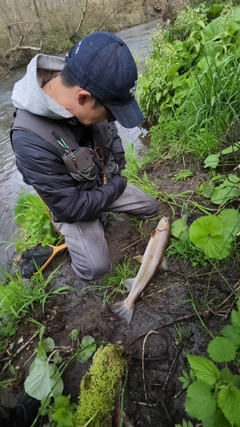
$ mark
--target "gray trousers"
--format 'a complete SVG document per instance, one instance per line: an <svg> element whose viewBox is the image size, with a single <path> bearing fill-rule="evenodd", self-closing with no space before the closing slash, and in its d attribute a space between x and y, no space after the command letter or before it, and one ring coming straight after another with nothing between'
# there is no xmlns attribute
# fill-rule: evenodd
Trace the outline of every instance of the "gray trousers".
<svg viewBox="0 0 240 427"><path fill-rule="evenodd" d="M79 278L86 281L97 279L111 271L111 265L107 243L104 234L102 223L98 220L86 222L77 222L72 224L66 223L55 223L56 227L64 237L71 257L72 264L72 268ZM139 216L146 219L158 215L158 205L156 200L135 186L128 184L123 194L111 205L104 212L116 212L129 214Z"/></svg>

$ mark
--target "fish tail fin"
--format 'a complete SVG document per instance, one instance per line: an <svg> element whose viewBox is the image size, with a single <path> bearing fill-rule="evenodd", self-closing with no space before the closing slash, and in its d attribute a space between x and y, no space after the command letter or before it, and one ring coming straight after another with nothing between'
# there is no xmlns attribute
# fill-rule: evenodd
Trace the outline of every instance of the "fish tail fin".
<svg viewBox="0 0 240 427"><path fill-rule="evenodd" d="M118 316L123 319L129 324L131 321L133 313L133 308L128 307L126 300L126 299L115 303L110 306L111 310Z"/></svg>

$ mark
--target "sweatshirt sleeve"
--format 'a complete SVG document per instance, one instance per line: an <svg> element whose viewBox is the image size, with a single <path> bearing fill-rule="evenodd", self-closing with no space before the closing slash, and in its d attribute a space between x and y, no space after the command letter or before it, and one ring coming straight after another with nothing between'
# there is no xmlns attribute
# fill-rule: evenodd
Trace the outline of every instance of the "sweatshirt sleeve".
<svg viewBox="0 0 240 427"><path fill-rule="evenodd" d="M79 221L88 221L98 218L102 212L112 204L123 192L125 188L125 184L123 178L119 175L115 175L108 184L88 190L78 190L77 183L72 177L65 166L60 155L54 147L36 135L26 131L18 130L14 130L12 137L13 150L15 154L17 167L23 177L24 181L35 189L45 202L53 214L59 222L73 223Z"/></svg>

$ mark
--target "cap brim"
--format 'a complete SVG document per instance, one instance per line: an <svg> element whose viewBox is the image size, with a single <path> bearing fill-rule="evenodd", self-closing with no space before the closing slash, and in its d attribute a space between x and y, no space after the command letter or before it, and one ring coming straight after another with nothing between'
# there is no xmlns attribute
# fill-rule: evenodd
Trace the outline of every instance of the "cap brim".
<svg viewBox="0 0 240 427"><path fill-rule="evenodd" d="M142 113L136 100L134 98L133 101L130 103L123 105L119 105L107 103L103 104L107 106L116 119L123 127L128 128L132 128L139 125L143 122L144 118L143 114Z"/></svg>

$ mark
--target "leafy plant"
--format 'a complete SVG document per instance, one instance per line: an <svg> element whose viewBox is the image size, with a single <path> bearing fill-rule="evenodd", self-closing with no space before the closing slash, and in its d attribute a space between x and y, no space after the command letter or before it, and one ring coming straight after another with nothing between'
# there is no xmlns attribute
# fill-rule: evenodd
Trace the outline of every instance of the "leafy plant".
<svg viewBox="0 0 240 427"><path fill-rule="evenodd" d="M46 205L38 195L32 193L25 189L24 189L18 198L14 208L15 220L19 227L21 237L16 242L16 247L17 251L22 252L28 248L36 245L41 242L42 246L49 244L57 244L61 239L61 237L53 225L50 219L51 218L51 214Z"/></svg>
<svg viewBox="0 0 240 427"><path fill-rule="evenodd" d="M192 223L189 230L189 235L190 239L196 246L204 251L207 257L219 260L223 259L230 255L232 248L231 243L235 241L236 237L240 230L240 215L238 211L233 209L224 209L217 216L211 215L199 218Z"/></svg>
<svg viewBox="0 0 240 427"><path fill-rule="evenodd" d="M81 349L79 349L76 353L76 358L79 362L84 363L89 360L92 355L96 350L97 346L95 341L93 338L93 337L86 335L88 336L84 336L81 342Z"/></svg>
<svg viewBox="0 0 240 427"><path fill-rule="evenodd" d="M77 329L73 329L72 331L71 329L69 336L70 338L73 342L78 340L79 332L79 330Z"/></svg>
<svg viewBox="0 0 240 427"><path fill-rule="evenodd" d="M172 179L173 181L184 180L184 181L193 176L193 172L191 170L187 169L182 169L184 170L181 170L176 173L175 174Z"/></svg>
<svg viewBox="0 0 240 427"><path fill-rule="evenodd" d="M175 427L194 427L192 423L190 422L192 421L185 421L185 419L181 425L179 424L175 425Z"/></svg>
<svg viewBox="0 0 240 427"><path fill-rule="evenodd" d="M210 199L212 203L219 205L225 205L229 202L231 202L239 197L240 191L240 179L237 175L233 174L226 175L216 175L206 183L201 184L198 190L199 194L205 197Z"/></svg>
<svg viewBox="0 0 240 427"><path fill-rule="evenodd" d="M167 253L169 255L176 253L185 258L189 258L194 266L198 263L206 264L207 260L210 258L221 260L229 256L232 251L232 245L235 241L236 237L240 230L240 213L234 209L223 209L217 216L213 215L202 216L194 221L189 227L187 224L187 215L185 215L180 219L172 223L172 235L178 239L177 241L173 241L169 246Z"/></svg>
<svg viewBox="0 0 240 427"><path fill-rule="evenodd" d="M202 426L205 427L209 426L214 427L240 427L240 417L238 408L240 400L240 376L238 372L239 363L240 335L239 327L240 325L240 299L238 299L237 306L238 310L232 310L231 317L231 324L222 329L221 335L212 339L208 346L209 358L191 355L187 355L188 362L196 378L189 384L184 383L187 387L187 391L185 409L190 416L202 421ZM218 368L217 363L224 363L224 367ZM230 371L229 363L237 373Z"/></svg>
<svg viewBox="0 0 240 427"><path fill-rule="evenodd" d="M236 159L235 155L237 154L240 148L240 142L236 142L235 144L231 145L228 147L215 154L212 154L207 157L204 162L204 166L205 168L209 167L213 169L215 169L220 163L225 164L226 164L226 160L227 160L229 164L229 155L231 155ZM239 162L238 161L234 163L236 164L235 165Z"/></svg>
<svg viewBox="0 0 240 427"><path fill-rule="evenodd" d="M49 413L49 418L51 421L55 421L57 427L72 427L73 425L76 405L75 404L70 402L71 395L66 396L60 395L54 401L50 408Z"/></svg>
<svg viewBox="0 0 240 427"><path fill-rule="evenodd" d="M149 57L146 61L144 73L139 79L138 91L140 98L140 104L149 123L154 126L151 130L151 146L156 156L160 157L168 155L170 157L177 156L183 152L191 153L199 159L203 158L219 148L219 143L223 134L233 122L238 120L239 111L238 83L240 75L239 58L240 52L238 40L240 36L239 13L240 7L233 8L232 3L228 2L225 8L220 8L216 14L208 12L206 7L202 6L195 10L189 8L180 12L175 23L166 30L157 27L152 36L152 49ZM213 19L208 24L207 19ZM189 18L189 23L184 25Z"/></svg>
<svg viewBox="0 0 240 427"><path fill-rule="evenodd" d="M187 219L188 215L183 215L181 218L173 222L171 229L171 233L176 238L171 240L166 252L167 256L168 257L173 255L190 261L193 266L200 264L202 265L206 265L208 260L204 252L200 249L195 246L191 241L189 235L189 227L187 224Z"/></svg>
<svg viewBox="0 0 240 427"><path fill-rule="evenodd" d="M42 402L40 412L43 415L48 414L50 421L54 422L54 426L59 427L73 427L73 423L75 412L75 405L70 402L70 396L62 396L63 387L62 374L75 358L83 364L90 358L97 348L95 340L90 336L83 337L81 344L81 348L74 353L68 362L63 361L59 351L55 349L55 345L54 341L51 337L43 338L45 331L45 327L41 325L40 329L38 346L35 350L36 356L30 367L29 374L24 383L24 389L30 396ZM55 400L52 402L50 401L51 396ZM35 419L34 426L37 419Z"/></svg>

